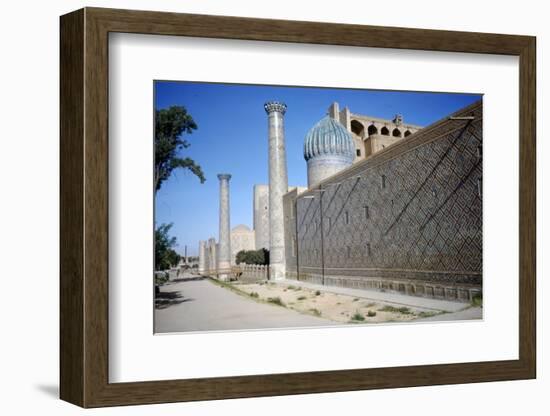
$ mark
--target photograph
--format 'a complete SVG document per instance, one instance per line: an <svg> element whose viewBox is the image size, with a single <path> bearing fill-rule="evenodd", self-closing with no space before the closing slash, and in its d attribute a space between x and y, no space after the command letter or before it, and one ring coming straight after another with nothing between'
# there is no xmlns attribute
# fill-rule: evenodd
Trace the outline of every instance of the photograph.
<svg viewBox="0 0 550 416"><path fill-rule="evenodd" d="M482 263L483 94L331 88L327 87L260 85L157 80L154 84L154 333L298 328L421 322L479 320L483 318Z"/></svg>

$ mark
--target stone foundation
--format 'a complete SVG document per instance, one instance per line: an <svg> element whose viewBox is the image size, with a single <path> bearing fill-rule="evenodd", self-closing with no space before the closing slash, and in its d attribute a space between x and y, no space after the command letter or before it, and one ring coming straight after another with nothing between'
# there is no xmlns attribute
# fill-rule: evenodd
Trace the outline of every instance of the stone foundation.
<svg viewBox="0 0 550 416"><path fill-rule="evenodd" d="M365 277L341 276L324 276L324 285L340 287L398 293L406 295L423 297L463 302L467 303L473 300L475 296L480 296L482 292L482 285L459 285L451 283L442 283L445 279L440 282L403 279L397 279ZM288 271L287 278L300 281L317 284L323 284L323 277L319 274L300 273L298 277L295 271Z"/></svg>

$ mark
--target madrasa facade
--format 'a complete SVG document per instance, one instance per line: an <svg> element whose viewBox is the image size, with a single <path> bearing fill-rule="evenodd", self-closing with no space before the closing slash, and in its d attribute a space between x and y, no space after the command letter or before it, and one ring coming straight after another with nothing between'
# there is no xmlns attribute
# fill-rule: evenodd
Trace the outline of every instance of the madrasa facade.
<svg viewBox="0 0 550 416"><path fill-rule="evenodd" d="M304 140L304 155L307 171L307 187L289 186L287 176L284 118L287 108L282 102L267 102L264 107L268 121L269 183L255 185L253 191L253 230L241 224L229 230L229 174L220 174L220 230L218 242L213 238L199 243L199 273L225 280L237 278L240 268L234 264L237 251L265 248L270 251L269 279L275 281L289 279L325 285L396 292L411 295L468 302L482 293L482 104L478 101L426 127L406 123L404 117L398 114L391 120L353 113L347 108L340 110L338 103L330 105L327 114L309 130Z"/></svg>

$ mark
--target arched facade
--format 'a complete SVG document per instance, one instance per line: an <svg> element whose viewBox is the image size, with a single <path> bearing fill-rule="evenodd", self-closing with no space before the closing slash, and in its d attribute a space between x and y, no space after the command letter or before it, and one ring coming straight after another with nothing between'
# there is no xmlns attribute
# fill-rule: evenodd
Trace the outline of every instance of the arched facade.
<svg viewBox="0 0 550 416"><path fill-rule="evenodd" d="M376 126L373 124L371 124L368 128L368 134L369 136L376 135L378 134L378 130Z"/></svg>
<svg viewBox="0 0 550 416"><path fill-rule="evenodd" d="M420 130L421 126L406 123L403 115L397 114L392 118L384 119L361 114L353 113L345 106L340 112L340 107L338 103L333 103L329 108L328 114L333 119L339 122L351 135L354 141L355 147L355 154L354 163L363 160Z"/></svg>
<svg viewBox="0 0 550 416"><path fill-rule="evenodd" d="M360 122L356 120L352 120L350 124L352 133L353 133L362 138L364 138L365 134L365 129L364 125Z"/></svg>

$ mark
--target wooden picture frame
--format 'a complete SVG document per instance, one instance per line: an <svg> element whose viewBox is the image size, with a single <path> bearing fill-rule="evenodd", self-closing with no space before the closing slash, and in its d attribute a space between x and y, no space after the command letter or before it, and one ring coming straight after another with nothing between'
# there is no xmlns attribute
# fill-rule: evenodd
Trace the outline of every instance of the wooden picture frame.
<svg viewBox="0 0 550 416"><path fill-rule="evenodd" d="M60 395L62 399L83 407L93 407L328 392L536 378L536 280L535 276L536 228L535 132L536 128L536 42L535 37L307 22L91 8L86 8L62 16L60 22L61 105L60 234ZM519 159L520 163L519 208L519 360L514 360L294 373L127 383L108 383L108 171L108 36L111 32L321 44L508 55L518 56L520 69L519 92Z"/></svg>

